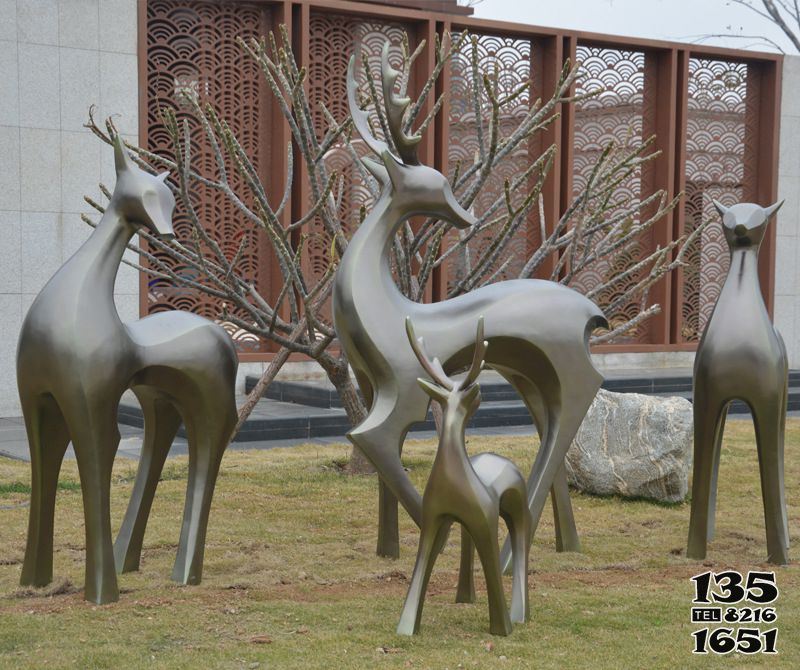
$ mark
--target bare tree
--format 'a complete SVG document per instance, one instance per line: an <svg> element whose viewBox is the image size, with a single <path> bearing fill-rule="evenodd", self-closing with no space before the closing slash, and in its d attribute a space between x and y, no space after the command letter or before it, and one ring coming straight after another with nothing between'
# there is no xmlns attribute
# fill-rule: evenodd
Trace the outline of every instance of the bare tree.
<svg viewBox="0 0 800 670"><path fill-rule="evenodd" d="M219 301L219 318L281 347L240 412L239 426L292 352L300 353L317 362L337 390L349 420L356 426L367 412L349 374L348 360L333 345L336 336L328 319L326 305L337 264L347 247L348 232L342 222L352 218L348 203L353 177L330 170L326 159L333 150L345 151L352 157L355 179L368 186L370 199L378 196L378 186L360 163L350 118L338 119L319 102L316 115L304 87L307 72L296 63L285 28L279 38L241 42L242 48L259 64L289 128L310 184L308 209L292 223L282 223L290 199L295 152L288 146L289 180L279 201L271 203L256 168L229 127L210 105L202 106L189 94L187 99L217 160L214 172L203 172L193 165L189 127L170 107L161 111L173 146L174 160L128 144L144 169L171 171L170 186L190 218L190 238L165 242L140 232L145 244L131 245L141 261L132 265L148 275L194 289ZM618 187L657 156L648 141L625 146L610 143L600 154L588 179L560 219L548 227L544 219L541 192L555 155L555 146L548 147L525 169L506 180L501 190L487 199L487 184L499 168L553 121L561 104L575 101L574 86L581 70L565 66L552 98L533 102L509 129L502 121L506 110L529 89L527 82L510 91L499 90L498 79L480 70L477 38L464 32L453 39L448 34L434 45L436 64L405 120L405 128L425 131L441 108L442 97L428 103L438 77L455 58L469 80L477 149L470 165L457 164L450 178L459 202L466 208L480 209L476 226L458 237L447 222L428 220L413 228L409 223L397 235L392 251L397 283L408 297L421 301L435 268L451 262L457 279L448 286L448 298L507 276L530 277L549 266L551 279L568 285L594 263L610 263L628 249L674 205L661 190L631 203L618 194ZM210 232L213 222L200 220L190 194L193 182L223 193L241 214L243 221L268 237L284 282L277 296L262 295L237 267L245 246L228 258ZM647 299L650 287L679 265L691 240L683 238L656 250L630 267L619 268L588 296L597 299L613 296L603 307L610 316L633 300L639 307L636 316L615 321L611 331L596 336L593 342L606 342L636 327L661 309ZM369 75L364 77L363 106L371 112L375 133L391 145L380 93ZM542 244L531 256L511 262L510 245L522 224L540 226ZM322 238L330 248L324 271L314 273L302 262L309 241ZM425 47L422 43L412 53L406 40L402 46L401 93L405 93L411 68ZM87 127L108 143L115 131L111 120L101 128L91 116ZM368 466L356 452L350 466L359 472ZM174 262L195 271L192 277L174 270ZM233 172L245 186L237 192L230 184ZM482 236L491 240L476 251L474 241ZM363 72L368 73L369 61L363 54ZM325 118L326 128L318 128L318 118ZM90 201L100 212L103 205Z"/></svg>
<svg viewBox="0 0 800 670"><path fill-rule="evenodd" d="M779 28L789 40L796 51L800 52L800 4L795 0L726 0L726 5L740 5ZM706 34L696 37L695 41L702 42L712 38L730 38L748 40L747 48L751 46L766 46L781 52L786 51L780 43L764 34L757 31L735 32L731 24L726 26L727 32L721 33Z"/></svg>
<svg viewBox="0 0 800 670"><path fill-rule="evenodd" d="M795 49L800 52L800 40L797 35L800 30L800 7L797 0L759 0L729 0L734 4L742 5L758 15L779 27L792 43ZM781 47L771 40L762 38L782 51Z"/></svg>

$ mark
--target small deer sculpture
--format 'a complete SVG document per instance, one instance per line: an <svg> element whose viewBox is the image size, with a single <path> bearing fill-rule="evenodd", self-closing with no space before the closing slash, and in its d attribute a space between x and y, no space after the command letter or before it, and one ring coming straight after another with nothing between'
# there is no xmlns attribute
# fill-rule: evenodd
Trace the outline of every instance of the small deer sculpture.
<svg viewBox="0 0 800 670"><path fill-rule="evenodd" d="M43 586L52 580L54 504L59 471L67 445L72 440L79 470L84 508L86 544L86 599L99 604L119 599L115 565L121 571L137 568L148 514L163 463L183 418L189 441L189 476L180 542L172 578L183 583L200 582L207 520L219 464L236 420L234 387L238 356L225 330L202 317L185 312L161 313L124 325L118 315L113 296L114 283L127 243L140 227L166 239L174 235L171 220L175 200L162 175L155 177L136 167L116 135L114 146L117 182L109 204L99 224L81 248L54 275L35 299L24 321L17 350L18 385L31 454L32 488L27 544L21 578L22 585ZM140 400L145 418L145 435L134 489L115 547L112 543L109 503L112 466L120 438L116 411L124 390L131 388Z"/></svg>
<svg viewBox="0 0 800 670"><path fill-rule="evenodd" d="M529 617L527 570L533 520L527 504L527 490L524 477L510 460L492 453L484 453L468 458L465 443L466 424L478 408L481 398L477 379L483 367L488 342L484 338L483 316L478 321L476 340L472 362L464 378L458 381L447 376L438 360L429 358L422 338L416 338L410 317L406 321L407 336L417 359L432 381L422 378L417 379L420 386L443 410L442 432L437 453L422 499L422 520L417 558L397 632L408 636L418 632L427 584L438 552L453 521L462 524L462 577L467 563L470 573L474 553L473 544L477 549L486 579L490 616L490 630L493 635L509 635L512 623L525 622ZM497 538L499 517L504 519L508 527L512 554L513 576L511 615L507 610L502 581L502 569ZM474 600L474 592L464 597L460 581L458 600Z"/></svg>
<svg viewBox="0 0 800 670"><path fill-rule="evenodd" d="M716 494L721 445L728 406L733 399L739 399L749 404L755 426L767 539L768 562L787 564L789 541L784 486L784 433L788 394L788 361L784 342L770 320L761 292L758 273L758 252L770 218L783 203L764 208L756 204L742 203L728 208L714 202L722 219L724 234L730 250L730 268L714 310L701 339L695 359L693 385L694 461L691 510L687 557L705 559L708 541L714 537Z"/></svg>
<svg viewBox="0 0 800 670"><path fill-rule="evenodd" d="M489 347L486 363L506 378L522 397L539 431L541 444L528 480L528 501L536 527L548 492L552 488L558 549L575 550L579 547L563 465L564 456L602 381L588 353L588 336L594 328L608 325L600 309L582 294L554 282L530 279L499 282L435 304L418 304L403 296L392 278L389 254L396 231L409 217L420 215L441 218L463 229L476 223L474 217L459 205L446 178L438 170L419 164L416 147L422 137L402 132L403 117L410 99L398 97L393 89L399 73L388 65L388 42L382 54L382 84L386 117L397 155L371 133L367 112L359 108L356 97L355 57L351 58L347 77L349 105L356 130L381 161L361 160L382 186L380 197L351 240L338 268L333 289L333 313L335 329L369 408L368 416L348 434L380 474L378 555L398 556L397 499L419 526L422 520L421 497L402 466L401 453L404 438L412 423L425 420L430 400L416 382L423 370L403 335L403 315L410 315L429 348L449 373L466 366L473 348L472 330L479 315L486 315ZM503 564L508 565L509 545L503 547Z"/></svg>

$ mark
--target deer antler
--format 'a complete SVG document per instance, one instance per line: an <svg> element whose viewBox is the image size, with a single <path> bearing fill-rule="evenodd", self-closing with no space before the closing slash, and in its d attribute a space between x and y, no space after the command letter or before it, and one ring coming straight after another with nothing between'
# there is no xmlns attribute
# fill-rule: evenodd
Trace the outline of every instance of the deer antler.
<svg viewBox="0 0 800 670"><path fill-rule="evenodd" d="M422 337L416 337L411 318L407 316L405 322L407 336L413 350L419 362L434 382L449 391L454 388L454 383L446 374L439 360L435 357L431 360L424 348L424 341Z"/></svg>
<svg viewBox="0 0 800 670"><path fill-rule="evenodd" d="M405 165L418 165L417 146L422 138L419 134L407 135L402 131L403 119L406 110L411 101L408 97L398 97L393 90L397 79L401 73L393 68L389 63L388 57L389 53L389 41L384 43L381 57L382 71L381 71L384 102L388 126L400 158Z"/></svg>
<svg viewBox="0 0 800 670"><path fill-rule="evenodd" d="M422 138L420 134L406 135L402 129L403 118L411 98L397 96L393 88L401 73L389 65L389 41L383 45L381 60L381 77L385 111L390 134L397 150L399 160L406 165L418 165L417 146ZM356 52L351 58L348 65L347 78L348 103L354 126L361 137L378 157L390 149L388 143L375 137L370 126L368 112L360 108L357 99L357 84L355 74L356 60L360 52Z"/></svg>
<svg viewBox="0 0 800 670"><path fill-rule="evenodd" d="M379 156L385 151L389 150L388 144L385 142L376 138L373 134L370 125L368 112L360 108L358 103L356 94L358 87L355 76L355 68L356 58L360 53L360 49L349 61L347 73L347 87L348 103L354 126L361 137L374 153Z"/></svg>
<svg viewBox="0 0 800 670"><path fill-rule="evenodd" d="M488 343L484 338L484 317L480 316L478 322L476 334L476 342L471 366L459 387L463 389L474 383L484 366L484 359Z"/></svg>

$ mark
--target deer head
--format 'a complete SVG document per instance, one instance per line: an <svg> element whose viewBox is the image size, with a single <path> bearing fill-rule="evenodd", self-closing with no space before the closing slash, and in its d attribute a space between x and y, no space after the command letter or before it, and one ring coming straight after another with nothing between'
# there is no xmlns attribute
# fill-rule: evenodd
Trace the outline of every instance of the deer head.
<svg viewBox="0 0 800 670"><path fill-rule="evenodd" d="M429 396L441 405L446 415L455 420L463 427L478 408L481 399L480 388L476 381L484 365L484 360L488 343L484 338L484 323L482 315L478 320L475 345L472 362L465 376L459 381L447 376L438 358L431 359L426 352L423 337L416 337L410 317L406 317L406 333L412 348L418 360L431 379L417 378L418 383Z"/></svg>
<svg viewBox="0 0 800 670"><path fill-rule="evenodd" d="M740 203L728 208L716 201L712 202L722 218L724 232L727 243L731 249L759 247L764 237L769 219L783 205L782 201L765 208L753 203Z"/></svg>
<svg viewBox="0 0 800 670"><path fill-rule="evenodd" d="M156 236L166 239L174 238L172 218L176 200L165 181L169 173L165 172L155 176L148 173L138 167L129 156L118 133L113 140L117 180L112 201L118 212L127 222L135 227L144 227Z"/></svg>
<svg viewBox="0 0 800 670"><path fill-rule="evenodd" d="M355 129L372 151L380 158L379 162L366 157L361 159L362 163L383 186L392 188L404 216L422 215L440 218L448 221L459 228L466 228L475 224L477 220L458 203L446 178L437 170L420 164L417 155L417 146L422 138L419 134L407 135L403 130L403 118L410 102L409 98L396 96L394 85L400 73L391 67L388 60L389 46L387 41L383 47L381 59L381 78L385 114L390 134L398 155L393 154L387 142L377 139L372 133L367 112L360 108L357 99L357 84L355 74L356 53L349 61L347 76L348 102Z"/></svg>

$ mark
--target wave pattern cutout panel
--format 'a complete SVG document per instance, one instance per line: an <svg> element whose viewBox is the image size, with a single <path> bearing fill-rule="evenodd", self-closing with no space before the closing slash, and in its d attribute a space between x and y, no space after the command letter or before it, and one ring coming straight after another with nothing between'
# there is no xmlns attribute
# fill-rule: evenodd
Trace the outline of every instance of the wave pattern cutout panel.
<svg viewBox="0 0 800 670"><path fill-rule="evenodd" d="M600 155L606 146L613 143L622 150L634 147L643 141L644 114L645 56L643 52L579 45L577 49L577 59L582 65L582 73L577 84L577 94L601 91L597 96L575 103L575 116L573 179L573 197L584 190ZM633 240L611 256L590 263L575 276L569 285L586 295L621 274L656 248L651 230ZM611 201L621 203L637 203L642 197L642 171L638 167L626 180L618 185ZM603 310L641 280L642 275L634 275L592 297ZM614 343L648 343L653 341L651 319L615 339ZM640 300L633 300L606 315L612 328L636 316L641 309ZM593 251L588 243L578 254L578 259ZM621 208L611 209L608 216L613 217ZM621 234L626 232L624 223Z"/></svg>
<svg viewBox="0 0 800 670"><path fill-rule="evenodd" d="M477 106L472 92L471 43L468 38L453 57L449 71L450 89L448 177L455 188L458 182L452 181L456 171L463 176L479 157L478 129L477 120L482 120L484 137L488 137L488 124L491 112L490 104L485 99ZM507 179L511 182L528 168L531 162L528 143L523 141L491 174L472 207L472 213L479 219L492 210L489 220L498 219L497 224L474 237L448 266L448 291L452 290L465 276L469 268L474 267L505 221L504 184ZM531 80L531 40L513 37L470 33L477 38L479 69L497 82L498 94L501 99ZM518 277L529 255L528 228L530 221L526 219L518 228L508 246L487 272L486 277L494 274L504 262L509 261L507 267L493 278L497 281ZM510 136L518 127L529 111L532 99L529 88L504 109L499 121L499 135L501 139ZM529 189L524 185L512 191L515 208L521 203ZM459 197L469 190L474 180L470 177L454 190ZM451 246L458 240L459 231L453 231L446 243ZM457 32L452 39L459 39Z"/></svg>
<svg viewBox="0 0 800 670"><path fill-rule="evenodd" d="M715 218L714 198L727 207L744 200L747 80L747 64L692 58L689 63L686 165L685 229L688 234L703 221ZM683 293L680 337L682 342L697 342L715 305L728 270L729 252L720 226L712 224L706 228L686 256L687 266L683 272Z"/></svg>
<svg viewBox="0 0 800 670"><path fill-rule="evenodd" d="M159 110L166 107L175 108L180 123L188 122L192 141L191 151L193 168L203 175L218 175L217 164L200 122L185 99L192 95L201 105L210 104L229 125L255 165L266 165L267 158L259 129L269 127L260 101L262 76L258 67L236 42L237 36L246 39L263 35L271 24L269 9L244 3L217 3L165 0L150 0L147 4L147 143L150 150L169 158L175 155ZM270 295L268 247L264 238L222 194L195 182L191 187L191 199L198 218L211 233L229 259L234 257L243 237L247 237L247 246L238 266L239 271L263 291ZM148 313L179 309L195 312L220 323L232 336L240 352L266 352L266 344L251 334L221 320L222 304L194 289L182 287L164 279L149 279L147 293ZM180 204L175 212L174 227L179 240L190 241L192 228L190 214ZM197 271L164 258L178 274L202 283ZM248 192L232 166L228 165L229 182L234 191L240 194Z"/></svg>
<svg viewBox="0 0 800 670"><path fill-rule="evenodd" d="M380 70L381 51L386 40L390 42L389 61L398 71L402 65L402 41L404 33L413 34L413 26L395 22L386 22L360 17L321 12L310 15L308 79L310 87L309 98L316 127L319 133L328 127L322 104L339 123L349 116L347 105L346 74L350 56L360 50L367 55L372 72ZM349 237L359 225L361 208L369 209L373 203L372 196L344 143L340 142L332 146L324 159L329 173L334 171L343 177L343 194L339 215L346 232ZM317 218L308 239L307 260L310 266L309 276L318 277L324 274L329 264L331 239ZM371 155L370 151L364 142L354 134L351 145L359 156ZM366 91L367 74L359 61L357 76L361 91ZM373 111L371 119L379 137L383 138L377 118ZM382 94L378 86L378 95L382 101ZM329 309L323 313L328 317ZM311 205L303 203L304 208Z"/></svg>

